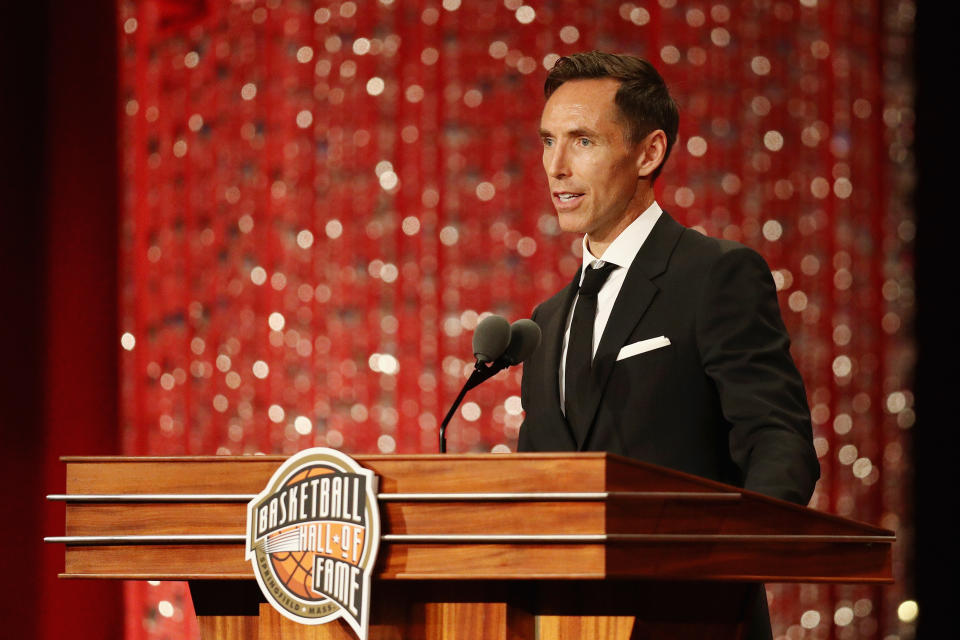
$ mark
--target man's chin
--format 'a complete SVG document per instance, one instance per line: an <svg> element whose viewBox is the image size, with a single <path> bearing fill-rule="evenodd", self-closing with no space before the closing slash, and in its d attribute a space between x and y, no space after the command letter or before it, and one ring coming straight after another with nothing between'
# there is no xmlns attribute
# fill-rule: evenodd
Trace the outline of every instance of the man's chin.
<svg viewBox="0 0 960 640"><path fill-rule="evenodd" d="M583 234L588 232L585 217L581 214L570 212L557 212L558 218L558 223L560 228L563 232Z"/></svg>

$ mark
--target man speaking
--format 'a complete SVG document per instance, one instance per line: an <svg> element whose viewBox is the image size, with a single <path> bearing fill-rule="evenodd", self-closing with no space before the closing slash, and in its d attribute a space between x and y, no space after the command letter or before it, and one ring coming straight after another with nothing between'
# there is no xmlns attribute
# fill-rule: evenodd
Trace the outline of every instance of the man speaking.
<svg viewBox="0 0 960 640"><path fill-rule="evenodd" d="M655 202L653 186L678 135L678 110L661 76L645 59L591 51L560 58L547 76L540 134L550 193L562 230L583 234L583 266L569 285L536 308L532 317L542 330L542 344L524 365L521 394L526 416L519 434L518 451L605 451L687 472L801 504L807 504L820 474L803 383L789 352L789 338L781 318L773 278L762 256L743 245L702 235L677 223ZM771 637L761 588L750 637Z"/></svg>

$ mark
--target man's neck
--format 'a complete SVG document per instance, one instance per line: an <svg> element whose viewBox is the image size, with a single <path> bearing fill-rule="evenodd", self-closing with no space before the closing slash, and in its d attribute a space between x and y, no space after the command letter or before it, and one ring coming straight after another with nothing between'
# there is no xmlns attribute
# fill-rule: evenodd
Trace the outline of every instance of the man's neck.
<svg viewBox="0 0 960 640"><path fill-rule="evenodd" d="M614 240L644 212L655 202L654 192L651 186L638 194L621 218L609 229L599 234L587 234L587 248L594 257L600 258Z"/></svg>

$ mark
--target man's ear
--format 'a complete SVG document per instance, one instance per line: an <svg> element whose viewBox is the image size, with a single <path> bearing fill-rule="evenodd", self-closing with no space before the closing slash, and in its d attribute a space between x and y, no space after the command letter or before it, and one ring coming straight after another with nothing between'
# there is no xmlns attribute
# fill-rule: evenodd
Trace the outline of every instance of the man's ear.
<svg viewBox="0 0 960 640"><path fill-rule="evenodd" d="M667 144L665 132L661 129L657 129L647 135L640 145L641 152L637 161L637 169L638 177L648 177L663 163L666 153Z"/></svg>

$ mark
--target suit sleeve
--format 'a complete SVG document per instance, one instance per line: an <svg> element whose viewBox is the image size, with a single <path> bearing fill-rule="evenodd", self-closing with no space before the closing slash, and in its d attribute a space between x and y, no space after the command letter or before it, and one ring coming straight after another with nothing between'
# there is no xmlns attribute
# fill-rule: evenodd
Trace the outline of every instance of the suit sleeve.
<svg viewBox="0 0 960 640"><path fill-rule="evenodd" d="M768 267L760 255L744 246L724 252L711 269L698 306L696 327L697 341L705 372L715 383L724 417L730 426L729 447L732 460L739 467L745 488L778 498L805 505L812 495L820 470L813 444L809 409L802 380L789 352L789 338L781 317L774 284Z"/></svg>

